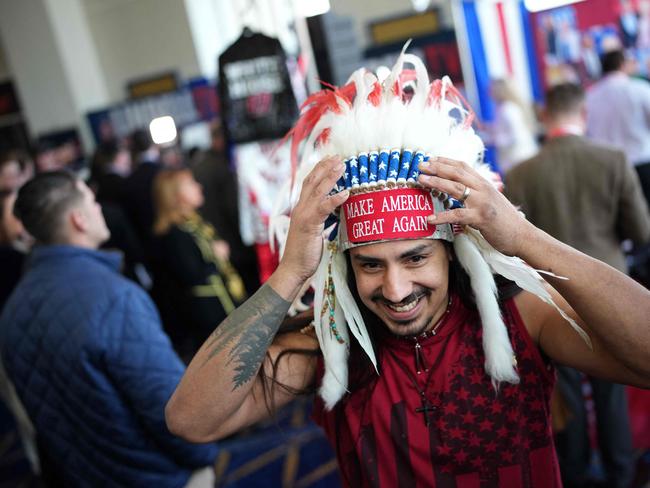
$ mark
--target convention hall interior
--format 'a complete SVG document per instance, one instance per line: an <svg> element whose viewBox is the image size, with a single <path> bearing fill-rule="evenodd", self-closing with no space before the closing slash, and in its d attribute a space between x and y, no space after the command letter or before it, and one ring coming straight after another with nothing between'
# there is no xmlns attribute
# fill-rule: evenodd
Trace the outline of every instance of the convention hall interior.
<svg viewBox="0 0 650 488"><path fill-rule="evenodd" d="M645 314L650 301L650 0L0 0L0 488L118 487L331 488L344 487L576 487L650 488L650 321ZM496 374L493 340L505 348L505 374ZM502 330L489 329L489 312Z"/></svg>

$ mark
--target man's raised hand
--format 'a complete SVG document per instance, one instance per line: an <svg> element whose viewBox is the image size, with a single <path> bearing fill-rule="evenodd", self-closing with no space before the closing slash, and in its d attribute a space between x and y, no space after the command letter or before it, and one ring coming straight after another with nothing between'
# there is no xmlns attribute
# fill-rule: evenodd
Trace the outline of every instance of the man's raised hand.
<svg viewBox="0 0 650 488"><path fill-rule="evenodd" d="M305 179L303 183L299 199L291 214L291 221L281 265L287 268L297 278L304 281L314 274L318 266L322 252L324 223L328 216L347 200L349 194L347 190L331 195L331 191L344 172L345 166L341 159L337 157L330 157L319 162Z"/></svg>
<svg viewBox="0 0 650 488"><path fill-rule="evenodd" d="M430 217L430 222L434 224L450 223L455 224L468 225L480 231L489 243L498 250L509 255L518 255L521 246L525 244L528 235L534 228L495 186L469 165L460 161L439 157L435 157L419 165L421 173L418 180L423 186L443 192L458 200L463 201L463 207L445 211Z"/></svg>

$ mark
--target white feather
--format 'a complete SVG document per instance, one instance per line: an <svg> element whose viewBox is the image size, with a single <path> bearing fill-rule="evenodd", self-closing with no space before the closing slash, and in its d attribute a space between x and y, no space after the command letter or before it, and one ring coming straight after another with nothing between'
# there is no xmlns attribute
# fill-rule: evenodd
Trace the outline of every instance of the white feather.
<svg viewBox="0 0 650 488"><path fill-rule="evenodd" d="M591 340L585 331L555 303L545 286L545 282L538 272L518 257L507 256L494 249L477 230L470 228L466 228L465 232L478 248L481 254L492 270L494 272L517 284L521 288L538 296L541 300L555 308L560 314L582 338L589 347L592 348Z"/></svg>
<svg viewBox="0 0 650 488"><path fill-rule="evenodd" d="M350 330L377 370L377 364L372 344L359 308L347 284L347 263L344 253L338 252L334 257L332 264L332 274L334 282L337 304L341 307Z"/></svg>
<svg viewBox="0 0 650 488"><path fill-rule="evenodd" d="M469 275L472 288L481 319L483 332L483 347L485 355L485 369L492 379L496 387L498 383L504 381L515 384L520 381L514 367L514 355L505 325L499 308L496 284L489 267L483 259L476 245L465 234L459 234L454 241L454 248L460 263Z"/></svg>
<svg viewBox="0 0 650 488"><path fill-rule="evenodd" d="M346 392L348 380L348 372L347 365L349 350L349 336L344 315L338 304L335 310L335 322L340 336L344 340L343 344L339 343L330 328L328 313L321 315L325 290L328 280L328 270L332 257L331 252L325 240L323 247L323 253L317 270L312 281L314 290L314 313L315 331L323 356L325 369L319 392L325 403L327 409L331 409Z"/></svg>
<svg viewBox="0 0 650 488"><path fill-rule="evenodd" d="M424 141L434 138L434 134L429 126L425 124L424 114L430 109L426 105L426 101L429 90L429 79L426 67L422 61L416 56L409 54L404 54L404 61L413 65L416 73L416 80L413 87L414 93L407 107L408 112L403 131L403 146L412 150L423 149Z"/></svg>

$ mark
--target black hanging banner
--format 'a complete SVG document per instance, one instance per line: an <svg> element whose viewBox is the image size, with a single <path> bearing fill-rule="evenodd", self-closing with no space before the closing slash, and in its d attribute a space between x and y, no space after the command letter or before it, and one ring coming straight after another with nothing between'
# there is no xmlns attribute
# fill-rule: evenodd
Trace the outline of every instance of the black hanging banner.
<svg viewBox="0 0 650 488"><path fill-rule="evenodd" d="M245 30L239 38L219 58L219 93L225 130L230 141L237 144L283 137L292 126L298 114L298 108L291 84L284 51L278 40L259 33L255 33Z"/></svg>

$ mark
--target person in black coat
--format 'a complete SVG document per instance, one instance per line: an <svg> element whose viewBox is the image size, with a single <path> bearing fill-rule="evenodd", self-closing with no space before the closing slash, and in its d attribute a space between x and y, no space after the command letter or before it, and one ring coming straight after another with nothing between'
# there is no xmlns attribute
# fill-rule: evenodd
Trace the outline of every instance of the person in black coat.
<svg viewBox="0 0 650 488"><path fill-rule="evenodd" d="M155 177L153 194L156 212L156 220L153 228L161 258L154 269L158 301L168 334L182 357L191 357L220 322L242 302L246 299L246 292L241 278L229 260L230 249L227 243L218 237L214 228L200 217L196 210L203 204L202 188L187 169L175 170L163 170Z"/></svg>
<svg viewBox="0 0 650 488"><path fill-rule="evenodd" d="M124 256L123 267L123 274L146 288L150 288L150 279L143 267L145 260L144 250L137 232L127 214L126 210L128 191L128 177L131 170L131 155L127 148L113 139L99 146L93 158L91 173L91 186L96 194L96 200L101 205L104 217L111 234L109 239L102 245L102 249L116 249L122 252Z"/></svg>
<svg viewBox="0 0 650 488"><path fill-rule="evenodd" d="M239 199L238 184L236 172L230 165L227 157L223 129L220 122L213 122L211 129L211 148L197 156L192 168L194 176L203 189L204 203L199 210L200 215L215 228L221 238L228 243L231 251L229 258L240 274L246 287L247 293L251 295L260 287L257 257L253 246L245 245L242 240L239 227Z"/></svg>
<svg viewBox="0 0 650 488"><path fill-rule="evenodd" d="M132 160L135 167L127 181L125 208L145 249L149 253L153 252L152 237L152 229L154 218L152 191L153 180L162 167L160 160L160 153L157 147L153 142L148 131L138 130L132 134L131 139Z"/></svg>
<svg viewBox="0 0 650 488"><path fill-rule="evenodd" d="M13 216L13 206L16 196L16 191L4 191L0 193L0 270L0 311L1 311L6 301L10 295L21 276L29 244L30 239L26 233L20 221Z"/></svg>

